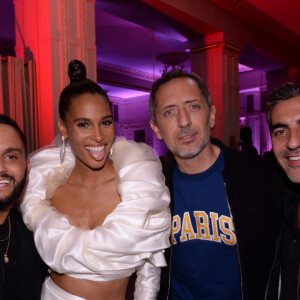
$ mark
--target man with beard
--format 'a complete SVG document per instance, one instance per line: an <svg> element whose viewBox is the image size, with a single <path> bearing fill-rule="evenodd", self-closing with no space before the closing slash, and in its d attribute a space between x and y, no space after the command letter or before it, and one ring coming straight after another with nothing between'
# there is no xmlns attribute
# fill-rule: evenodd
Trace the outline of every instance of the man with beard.
<svg viewBox="0 0 300 300"><path fill-rule="evenodd" d="M150 124L158 139L163 140L175 157L164 165L164 175L172 196L171 209L173 218L170 250L165 254L169 266L162 269L161 289L158 299L187 300L205 299L256 300L263 299L276 248L276 241L281 224L281 209L280 194L284 187L272 164L259 157L229 149L222 142L211 138L211 129L215 126L216 116L216 109L212 103L206 84L198 76L179 70L172 70L153 83L149 101L151 117Z"/></svg>
<svg viewBox="0 0 300 300"><path fill-rule="evenodd" d="M25 136L14 121L4 115L0 115L0 300L36 300L40 299L41 289L46 269L35 248L32 234L26 227L23 222L21 215L16 209L21 198L26 182L29 163L26 159L25 152Z"/></svg>
<svg viewBox="0 0 300 300"><path fill-rule="evenodd" d="M300 292L299 288L300 284L300 207L299 203L300 181L300 84L286 83L273 91L268 98L267 109L267 119L271 135L274 154L279 164L287 176L294 189L294 195L290 190L284 194L284 224L280 236L277 253L270 282L266 299L274 299L289 300L300 299Z"/></svg>

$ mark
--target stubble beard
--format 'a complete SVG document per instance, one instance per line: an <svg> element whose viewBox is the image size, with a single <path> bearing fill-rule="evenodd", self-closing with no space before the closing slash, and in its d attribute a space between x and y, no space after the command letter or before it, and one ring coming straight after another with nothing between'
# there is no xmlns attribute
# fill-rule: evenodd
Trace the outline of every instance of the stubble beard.
<svg viewBox="0 0 300 300"><path fill-rule="evenodd" d="M296 156L300 155L300 148L299 148L295 150L286 150L279 154L278 159L276 156L276 158L279 163L279 164L286 174L289 179L294 183L299 185L300 183L300 166L290 166L286 160L287 157L292 155Z"/></svg>
<svg viewBox="0 0 300 300"><path fill-rule="evenodd" d="M11 193L7 196L2 198L0 198L0 211L5 211L11 206L16 206L24 190L26 183L27 171L27 167L26 169L23 178L18 182L17 183L15 177L11 175L5 174L2 175L1 178L8 178L12 180L13 182L13 189Z"/></svg>
<svg viewBox="0 0 300 300"><path fill-rule="evenodd" d="M300 167L294 167L291 171L291 167L290 167L286 165L280 164L282 168L286 174L290 181L298 185L300 184Z"/></svg>
<svg viewBox="0 0 300 300"><path fill-rule="evenodd" d="M184 149L184 146L176 146L176 143L173 144L164 138L163 138L165 142L167 147L173 154L176 158L176 156L182 159L192 159L198 155L205 149L208 144L210 140L210 138L211 130L209 126L208 129L205 134L205 135L201 137L199 144L192 149ZM185 133L189 132L188 131L183 129L179 134L175 134L172 139L174 141L178 140L177 139L178 135ZM200 131L195 131L193 132L199 135L200 135Z"/></svg>

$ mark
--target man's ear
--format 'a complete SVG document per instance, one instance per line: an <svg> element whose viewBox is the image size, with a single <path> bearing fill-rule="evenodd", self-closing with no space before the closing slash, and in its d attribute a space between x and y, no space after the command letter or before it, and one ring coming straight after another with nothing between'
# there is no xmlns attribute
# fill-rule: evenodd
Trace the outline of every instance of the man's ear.
<svg viewBox="0 0 300 300"><path fill-rule="evenodd" d="M210 110L210 127L211 129L215 127L216 113L216 108L213 104Z"/></svg>
<svg viewBox="0 0 300 300"><path fill-rule="evenodd" d="M59 119L58 122L58 127L60 132L63 137L64 135L65 141L67 138L67 131L65 123L63 120Z"/></svg>
<svg viewBox="0 0 300 300"><path fill-rule="evenodd" d="M159 129L156 124L153 120L150 120L150 125L156 136L159 140L162 140L163 139Z"/></svg>

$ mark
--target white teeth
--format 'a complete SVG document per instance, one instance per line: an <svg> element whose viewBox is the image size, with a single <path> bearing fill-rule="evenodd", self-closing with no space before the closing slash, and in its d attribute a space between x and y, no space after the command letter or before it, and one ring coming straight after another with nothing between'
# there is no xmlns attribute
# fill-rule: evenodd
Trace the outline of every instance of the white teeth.
<svg viewBox="0 0 300 300"><path fill-rule="evenodd" d="M104 148L104 146L92 147L90 147L86 146L85 149L92 151L102 151Z"/></svg>
<svg viewBox="0 0 300 300"><path fill-rule="evenodd" d="M0 184L9 184L10 180L0 180Z"/></svg>
<svg viewBox="0 0 300 300"><path fill-rule="evenodd" d="M288 159L293 161L300 160L300 156L295 156L297 157L288 157Z"/></svg>

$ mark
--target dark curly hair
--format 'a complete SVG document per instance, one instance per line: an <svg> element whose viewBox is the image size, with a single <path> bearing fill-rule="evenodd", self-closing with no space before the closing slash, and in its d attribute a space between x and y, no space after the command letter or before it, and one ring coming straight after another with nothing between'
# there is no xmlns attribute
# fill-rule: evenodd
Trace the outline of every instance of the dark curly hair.
<svg viewBox="0 0 300 300"><path fill-rule="evenodd" d="M13 121L10 117L1 114L0 117L0 124L2 124L7 125L12 127L18 132L20 137L25 150L26 150L26 142L27 144L26 138L24 134L20 128L14 120Z"/></svg>

